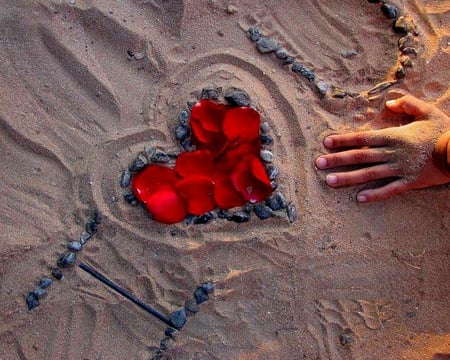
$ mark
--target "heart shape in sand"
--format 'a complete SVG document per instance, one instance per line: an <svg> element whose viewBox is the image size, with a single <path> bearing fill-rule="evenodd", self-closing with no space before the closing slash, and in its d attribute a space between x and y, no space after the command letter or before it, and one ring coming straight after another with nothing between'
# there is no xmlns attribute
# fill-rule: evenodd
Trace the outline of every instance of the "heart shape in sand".
<svg viewBox="0 0 450 360"><path fill-rule="evenodd" d="M196 146L196 151L180 153L174 169L158 165L150 165L134 176L132 180L132 188L136 197L145 204L147 209L154 219L160 222L170 224L182 221L188 214L201 215L216 208L227 209L243 205L247 202L255 203L266 199L273 191L270 181L260 157L261 143L259 134L260 124L260 114L252 107L234 107L209 100L202 100L192 107L190 118L192 144Z"/></svg>

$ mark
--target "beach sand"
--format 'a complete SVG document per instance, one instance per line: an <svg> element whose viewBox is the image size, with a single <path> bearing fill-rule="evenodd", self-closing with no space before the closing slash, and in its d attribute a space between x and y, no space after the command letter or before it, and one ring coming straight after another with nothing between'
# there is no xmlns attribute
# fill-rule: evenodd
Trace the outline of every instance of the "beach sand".
<svg viewBox="0 0 450 360"><path fill-rule="evenodd" d="M303 77L282 66L274 54L261 54L247 35L248 27L255 26L278 42L327 84L361 94L381 82L394 79L399 59L398 36L377 5L360 0L332 1L167 0L90 0L0 0L0 138L1 142L0 273L0 359L150 359L159 347L167 326L85 273L76 264L86 262L166 315L184 305L198 285L210 279L217 285L214 293L187 322L163 355L168 359L450 359L450 194L448 185L411 192L380 203L357 204L354 195L365 186L333 190L324 183L326 172L315 169L314 159L324 151L321 140L327 134L355 129L371 129L404 123L407 119L394 117L384 109L387 89L370 99L366 96L324 97ZM181 151L173 132L180 111L208 85L224 90L234 87L247 91L274 139L272 150L279 170L278 188L296 207L299 217L292 224L283 216L239 224L219 219L203 225L165 225L152 221L140 207L132 207L123 200L124 189L119 186L121 173L147 145ZM391 1L418 24L418 57L412 56L414 66L391 89L407 91L450 112L450 0L396 0ZM100 209L104 216L97 233L83 247L74 266L63 270L63 280L55 280L38 306L29 312L24 299L51 270L70 240L77 240L91 209ZM343 58L341 51L355 50L355 56Z"/></svg>

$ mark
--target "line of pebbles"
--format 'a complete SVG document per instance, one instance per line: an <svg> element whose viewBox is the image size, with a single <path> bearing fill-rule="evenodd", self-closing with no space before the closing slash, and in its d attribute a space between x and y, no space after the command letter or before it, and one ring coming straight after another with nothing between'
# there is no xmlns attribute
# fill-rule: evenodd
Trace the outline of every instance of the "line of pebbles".
<svg viewBox="0 0 450 360"><path fill-rule="evenodd" d="M290 66L291 71L302 76L311 84L312 84L321 96L329 96L333 98L344 98L348 96L353 98L362 95L367 96L371 96L388 88L406 76L407 69L413 66L412 57L417 57L418 53L418 43L417 36L419 35L417 27L411 18L406 15L401 15L401 11L395 6L385 1L379 0L368 0L368 3L381 4L380 10L387 19L393 20L392 28L394 32L401 35L398 41L399 54L397 57L397 67L395 73L396 80L390 80L379 83L366 92L358 93L343 89L334 85L330 85L323 80L317 79L313 69L309 69L303 65L274 39L263 35L259 28L251 26L248 30L248 36L255 44L258 51L263 54L269 54L274 53L283 66ZM341 57L348 58L358 54L355 50L345 50L341 52Z"/></svg>
<svg viewBox="0 0 450 360"><path fill-rule="evenodd" d="M279 174L279 170L274 164L274 155L270 148L274 141L270 133L270 125L266 122L262 122L260 128L260 136L262 147L260 156L264 164L274 192L266 201L254 204L247 203L241 210L231 211L221 209L208 212L199 216L189 215L185 220L186 225L195 224L205 224L214 219L223 219L239 223L248 222L251 218L251 214L253 211L259 219L264 220L273 217L287 217L291 223L297 219L297 211L294 204L287 201L285 196L279 191L275 191L279 185L276 180ZM136 207L140 203L130 189L131 181L133 174L142 170L150 164L167 163L178 156L150 146L145 148L144 152L139 153L128 169L122 172L119 186L129 189L123 195L126 202ZM178 118L178 123L175 128L175 137L179 142L184 151L194 151L195 147L190 140L191 130L189 124L190 112L197 101L193 100L187 103L187 109L180 112ZM242 89L232 88L225 91L223 98L226 103L231 106L250 106L251 102L248 94ZM202 89L199 100L206 100L220 101L222 90L217 88L210 87Z"/></svg>
<svg viewBox="0 0 450 360"><path fill-rule="evenodd" d="M173 312L170 316L170 320L174 327L169 327L165 329L164 336L160 343L160 345L151 360L160 360L162 357L164 352L169 348L171 341L176 341L177 339L178 333L188 320L188 318L194 316L200 309L199 305L209 300L209 296L214 292L215 286L212 281L208 281L197 287L193 294L193 298L186 300L184 306Z"/></svg>
<svg viewBox="0 0 450 360"><path fill-rule="evenodd" d="M73 266L76 260L78 251L81 251L86 242L97 232L102 216L99 210L96 209L92 211L85 224L85 229L80 234L78 241L70 241L67 245L68 250L60 254L55 266L51 271L51 277L45 277L41 278L37 286L33 291L29 292L25 298L28 309L31 310L40 305L40 300L47 295L47 288L52 285L53 282L52 277L60 281L63 277L63 269Z"/></svg>

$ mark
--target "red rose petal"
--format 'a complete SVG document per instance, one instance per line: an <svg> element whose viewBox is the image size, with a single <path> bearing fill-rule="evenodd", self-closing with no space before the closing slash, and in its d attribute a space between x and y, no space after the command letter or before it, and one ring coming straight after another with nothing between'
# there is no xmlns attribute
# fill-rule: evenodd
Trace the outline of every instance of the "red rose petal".
<svg viewBox="0 0 450 360"><path fill-rule="evenodd" d="M161 188L166 186L172 187L179 179L177 175L174 170L170 168L157 165L150 165L140 172L136 174L132 177L132 190L134 194L140 201L145 202L148 197Z"/></svg>
<svg viewBox="0 0 450 360"><path fill-rule="evenodd" d="M231 181L235 187L247 201L254 203L264 200L271 194L273 190L271 186L270 181L266 173L264 176L265 169L260 159L254 156L247 156L239 163L233 172L230 177Z"/></svg>
<svg viewBox="0 0 450 360"><path fill-rule="evenodd" d="M222 131L222 123L225 115L229 107L223 104L220 104L210 100L201 100L193 106L191 113L191 120L200 125L202 129L208 132L217 132L217 133Z"/></svg>
<svg viewBox="0 0 450 360"><path fill-rule="evenodd" d="M173 224L182 221L187 215L185 202L182 199L173 188L167 187L155 192L146 199L146 205L147 209L154 219L165 224Z"/></svg>
<svg viewBox="0 0 450 360"><path fill-rule="evenodd" d="M214 194L214 199L218 207L222 209L227 209L239 206L243 206L246 202L246 201L236 189L231 181L229 177L222 176L221 178L215 179Z"/></svg>
<svg viewBox="0 0 450 360"><path fill-rule="evenodd" d="M259 138L260 118L260 114L252 108L248 107L237 107L231 109L227 112L223 121L223 131L226 137L231 141L236 140L240 143L247 142L251 142Z"/></svg>
<svg viewBox="0 0 450 360"><path fill-rule="evenodd" d="M177 182L176 189L181 196L183 197L187 204L188 213L195 215L201 215L216 208L213 198L213 184L212 179L199 176L192 176Z"/></svg>
<svg viewBox="0 0 450 360"><path fill-rule="evenodd" d="M214 164L211 152L208 150L197 150L192 152L185 152L180 154L177 159L176 163L175 170L181 177L185 178L191 176L199 176L212 177L214 169Z"/></svg>

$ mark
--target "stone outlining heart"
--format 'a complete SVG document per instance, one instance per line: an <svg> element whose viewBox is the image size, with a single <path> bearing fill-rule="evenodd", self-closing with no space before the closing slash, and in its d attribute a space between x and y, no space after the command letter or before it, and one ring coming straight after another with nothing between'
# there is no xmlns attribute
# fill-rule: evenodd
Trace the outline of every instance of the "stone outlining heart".
<svg viewBox="0 0 450 360"><path fill-rule="evenodd" d="M204 98L193 106L189 120L191 131L191 143L196 146L194 151L181 153L176 160L175 169L159 165L149 165L132 177L132 190L137 199L142 202L155 220L168 224L180 222L189 214L201 215L216 208L227 209L244 205L248 202L255 203L265 200L273 191L270 180L260 157L261 143L259 131L260 127L260 114L253 108L246 106L235 107Z"/></svg>

